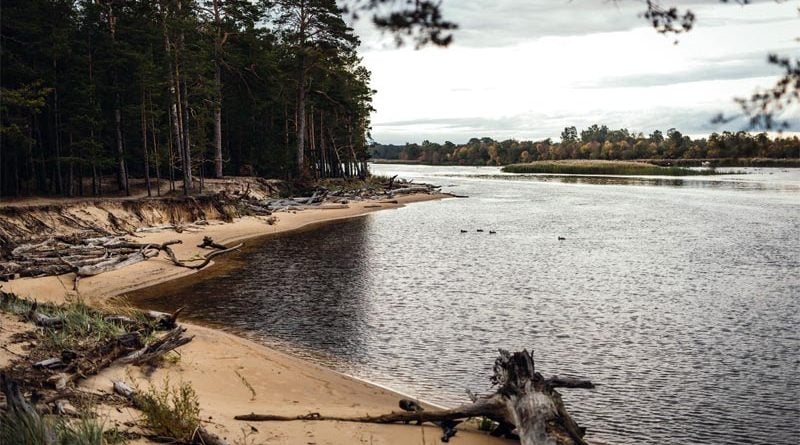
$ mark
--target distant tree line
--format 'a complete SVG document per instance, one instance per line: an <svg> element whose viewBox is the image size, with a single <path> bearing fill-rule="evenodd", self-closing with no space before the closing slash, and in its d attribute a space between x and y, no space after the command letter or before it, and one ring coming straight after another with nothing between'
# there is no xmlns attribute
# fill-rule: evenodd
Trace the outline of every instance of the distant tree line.
<svg viewBox="0 0 800 445"><path fill-rule="evenodd" d="M800 139L796 136L771 138L765 133L729 132L713 133L707 138L693 139L673 128L664 133L659 129L648 135L632 132L626 129L612 130L606 126L595 124L579 132L574 126L566 127L561 134L561 142L554 142L550 138L538 141L520 141L513 139L498 141L488 137L471 139L465 144L458 145L448 141L442 144L425 141L420 144L391 145L373 144L370 148L370 155L376 159L407 161L436 164L473 165L501 165L542 160L585 159L618 160L649 159L709 159L732 158L800 158Z"/></svg>
<svg viewBox="0 0 800 445"><path fill-rule="evenodd" d="M188 192L202 190L204 178L240 174L290 178L364 176L371 98L369 75L355 52L359 41L345 22L334 0L4 0L0 18L1 84L0 119L0 194L6 196L40 193L71 195L98 195L111 192L130 193L129 178L168 181L172 190ZM103 188L102 176L116 177Z"/></svg>

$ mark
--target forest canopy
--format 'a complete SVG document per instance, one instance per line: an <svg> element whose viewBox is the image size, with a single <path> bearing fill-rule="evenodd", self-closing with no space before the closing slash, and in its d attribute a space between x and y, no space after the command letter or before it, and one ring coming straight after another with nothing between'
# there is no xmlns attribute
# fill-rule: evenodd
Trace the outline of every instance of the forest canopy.
<svg viewBox="0 0 800 445"><path fill-rule="evenodd" d="M95 195L119 190L129 194L129 177L168 180L172 189L201 190L204 178L243 174L284 178L357 176L365 174L366 145L372 94L368 73L356 53L359 42L334 0L3 0L1 21L2 105L0 109L0 195L40 194ZM117 179L103 191L101 177L113 174Z"/></svg>

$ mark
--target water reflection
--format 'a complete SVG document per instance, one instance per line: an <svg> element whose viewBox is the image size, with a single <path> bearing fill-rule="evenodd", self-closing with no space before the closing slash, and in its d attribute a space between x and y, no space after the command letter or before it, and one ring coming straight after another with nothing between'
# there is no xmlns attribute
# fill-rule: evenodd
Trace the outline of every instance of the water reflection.
<svg viewBox="0 0 800 445"><path fill-rule="evenodd" d="M276 237L257 245L252 243L247 250L228 261L223 272L215 271L199 280L196 276L146 290L136 297L142 306L171 310L185 305L192 318L267 335L272 340L291 342L297 347L312 350L324 356L335 355L343 350L352 351L354 356L363 355L365 340L364 323L365 313L368 309L368 287L365 282L369 266L367 262L365 220L358 219L348 223L350 228L345 233L332 226L281 237Z"/></svg>

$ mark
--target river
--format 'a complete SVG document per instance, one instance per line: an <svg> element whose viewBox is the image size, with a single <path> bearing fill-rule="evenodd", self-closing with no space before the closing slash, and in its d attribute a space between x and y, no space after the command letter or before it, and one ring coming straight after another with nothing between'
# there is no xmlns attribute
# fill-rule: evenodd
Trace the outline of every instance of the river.
<svg viewBox="0 0 800 445"><path fill-rule="evenodd" d="M543 373L586 377L599 384L595 390L563 390L564 401L578 423L588 428L587 440L613 444L796 444L800 429L800 169L748 169L745 175L675 178L607 178L504 175L496 168L372 165L373 172L443 185L444 190L470 197L421 203L257 243L201 280L194 279L140 296L140 305L169 309L186 304L191 317L241 332L264 343L300 355L329 367L447 406L469 401L464 391L490 392L489 377L497 348L534 350L537 369Z"/></svg>

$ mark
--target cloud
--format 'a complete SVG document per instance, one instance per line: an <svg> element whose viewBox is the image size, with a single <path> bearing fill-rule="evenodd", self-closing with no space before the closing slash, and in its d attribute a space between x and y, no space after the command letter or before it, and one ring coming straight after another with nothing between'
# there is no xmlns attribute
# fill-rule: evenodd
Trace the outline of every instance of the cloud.
<svg viewBox="0 0 800 445"><path fill-rule="evenodd" d="M644 2L633 1L583 0L447 0L442 3L443 18L458 24L459 29L454 32L454 46L479 48L508 46L547 36L576 36L606 32L620 32L650 26L642 14L647 10ZM697 17L697 26L701 28L769 23L789 17L786 10L792 11L793 6L776 8L773 0L747 5L744 15L741 4L724 5L718 0L662 0L663 4L678 7L680 11L691 10ZM393 47L393 41L374 29L370 20L363 19L354 24L365 43L365 50L384 50Z"/></svg>
<svg viewBox="0 0 800 445"><path fill-rule="evenodd" d="M648 73L618 76L610 76L576 82L574 88L607 88L664 86L690 82L695 82L719 80L737 80L773 76L781 74L782 70L775 66L767 63L767 56L763 53L742 54L737 58L711 58L687 66L679 71L660 73ZM782 53L789 53L789 49Z"/></svg>
<svg viewBox="0 0 800 445"><path fill-rule="evenodd" d="M373 74L372 86L379 91L374 100L373 135L377 141L396 143L424 140L463 142L474 136L535 139L558 136L565 125L587 126L596 123L646 132L674 127L687 134L744 129L744 118L725 124L711 124L712 118L720 112L737 113L733 98L750 95L757 87L771 87L781 72L766 62L767 52L797 56L798 18L795 4L768 1L743 7L721 4L716 0L698 3L679 0L664 3L690 6L698 15L698 26L675 46L673 37L659 35L638 15L644 3L631 1L557 0L528 1L518 0L446 0L445 14L463 27L450 49L405 49L364 50L364 61ZM800 115L797 109L786 113L797 125Z"/></svg>

